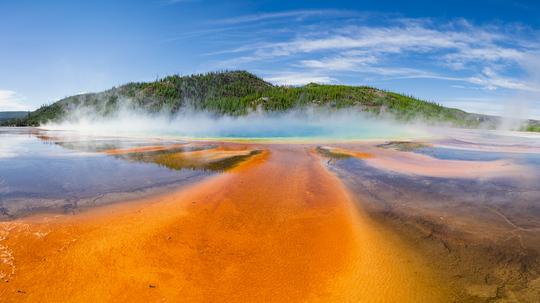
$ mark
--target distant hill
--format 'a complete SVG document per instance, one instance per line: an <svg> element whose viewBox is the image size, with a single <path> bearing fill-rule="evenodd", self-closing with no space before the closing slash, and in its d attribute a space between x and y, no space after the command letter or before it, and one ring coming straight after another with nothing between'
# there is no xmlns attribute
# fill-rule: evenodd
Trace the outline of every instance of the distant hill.
<svg viewBox="0 0 540 303"><path fill-rule="evenodd" d="M76 110L87 109L104 116L110 115L121 107L142 110L150 113L159 112L175 113L184 108L207 111L219 115L243 115L253 110L281 111L309 106L324 107L329 109L353 107L357 110L371 113L376 115L389 114L399 120L406 121L421 119L428 122L442 122L461 127L476 127L483 123L493 127L499 121L496 117L467 113L461 110L444 107L436 103L423 101L416 98L365 86L325 85L313 84L297 87L275 86L246 71L228 71L186 76L173 75L151 82L130 83L98 93L82 94L65 98L49 105L43 106L26 117L4 121L4 124L36 126L49 121L57 121Z"/></svg>
<svg viewBox="0 0 540 303"><path fill-rule="evenodd" d="M29 112L23 111L0 111L0 123L3 122L10 120L24 118L28 115Z"/></svg>

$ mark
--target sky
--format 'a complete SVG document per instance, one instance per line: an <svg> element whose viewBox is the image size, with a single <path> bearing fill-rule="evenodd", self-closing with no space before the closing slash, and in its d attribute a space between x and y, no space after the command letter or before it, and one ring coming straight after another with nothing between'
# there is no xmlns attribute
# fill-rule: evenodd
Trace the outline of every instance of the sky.
<svg viewBox="0 0 540 303"><path fill-rule="evenodd" d="M132 81L150 81L172 74L188 74L222 70L247 70L276 85L301 85L311 82L331 84L367 85L478 113L540 119L540 1L508 0L476 1L316 1L247 1L167 0L127 1L0 0L0 110L31 110L74 94L100 91Z"/></svg>

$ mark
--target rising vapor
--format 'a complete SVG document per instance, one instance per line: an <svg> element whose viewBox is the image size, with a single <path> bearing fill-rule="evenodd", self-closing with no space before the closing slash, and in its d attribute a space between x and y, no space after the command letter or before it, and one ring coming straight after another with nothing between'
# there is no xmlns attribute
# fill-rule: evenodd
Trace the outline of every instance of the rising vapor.
<svg viewBox="0 0 540 303"><path fill-rule="evenodd" d="M166 113L150 114L145 112L123 108L113 114L105 116L84 110L74 111L61 122L44 124L40 127L51 130L69 130L94 135L129 136L144 136L198 138L255 138L356 139L394 138L412 136L417 137L425 133L418 124L411 124L403 125L389 119L383 119L366 114L353 109L343 109L339 110L324 108L316 108L298 109L285 112L252 112L244 116L219 116L211 113L191 110L185 110L173 115Z"/></svg>

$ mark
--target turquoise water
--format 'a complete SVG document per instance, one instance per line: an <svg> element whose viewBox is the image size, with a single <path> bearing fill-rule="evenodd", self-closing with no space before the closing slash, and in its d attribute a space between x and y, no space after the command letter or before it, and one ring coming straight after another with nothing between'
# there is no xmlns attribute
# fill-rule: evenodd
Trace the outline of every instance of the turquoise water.
<svg viewBox="0 0 540 303"><path fill-rule="evenodd" d="M293 112L269 114L253 114L239 117L221 116L217 117L202 113L184 114L170 118L159 116L139 115L131 113L121 113L113 119L102 119L92 120L78 119L73 122L65 122L54 125L46 125L45 128L53 130L65 130L97 135L189 138L202 139L209 138L289 140L293 139L314 140L322 139L329 140L374 139L384 139L426 136L427 132L418 127L410 125L401 125L391 121L366 117L355 112L350 112L342 111L322 113L318 112Z"/></svg>

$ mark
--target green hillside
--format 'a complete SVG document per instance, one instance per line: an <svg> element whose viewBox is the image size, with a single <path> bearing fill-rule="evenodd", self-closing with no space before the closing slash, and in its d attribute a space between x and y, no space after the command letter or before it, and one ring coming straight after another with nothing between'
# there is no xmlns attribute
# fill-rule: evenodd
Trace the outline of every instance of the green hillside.
<svg viewBox="0 0 540 303"><path fill-rule="evenodd" d="M253 110L282 111L306 106L325 107L330 110L350 107L377 115L383 114L394 116L397 120L407 121L418 119L430 122L442 122L461 127L477 127L480 123L495 124L496 118L487 116L472 114L456 109L447 108L435 103L419 100L415 98L364 86L327 85L311 84L299 87L275 86L246 71L229 71L185 76L169 76L153 82L130 83L101 92L72 96L42 107L25 117L8 121L3 124L36 126L46 122L60 120L76 110L87 109L104 116L109 115L121 107L141 110L152 113L157 112L175 113L184 108L207 111L220 115L243 115Z"/></svg>

